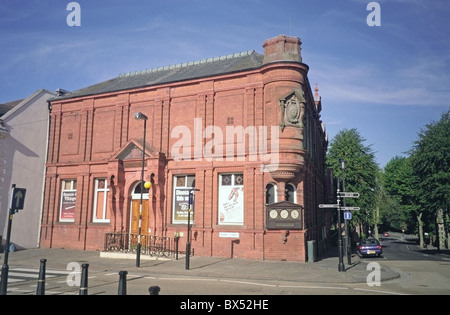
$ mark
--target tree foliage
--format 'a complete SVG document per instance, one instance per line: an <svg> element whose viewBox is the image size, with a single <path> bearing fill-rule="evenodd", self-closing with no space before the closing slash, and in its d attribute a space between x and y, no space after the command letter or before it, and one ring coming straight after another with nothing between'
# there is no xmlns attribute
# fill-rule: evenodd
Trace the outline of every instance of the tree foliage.
<svg viewBox="0 0 450 315"><path fill-rule="evenodd" d="M448 213L450 206L450 110L443 114L440 120L427 125L425 129L422 129L418 136L418 140L415 141L411 154L411 163L415 174L419 179L418 184L421 194L422 206L434 214L438 209L442 209Z"/></svg>
<svg viewBox="0 0 450 315"><path fill-rule="evenodd" d="M352 212L352 217L351 224L358 222L362 224L369 224L375 221L376 214L374 210L376 178L378 170L378 166L375 162L374 153L370 147L364 144L365 141L356 129L344 129L337 134L330 143L326 161L327 167L332 169L335 177L335 183L338 177L342 178L343 173L341 166L340 159L345 159L345 165L344 173L345 183L345 191L350 192L360 192L360 197L356 199L350 198L346 199L347 206L358 206L361 210Z"/></svg>
<svg viewBox="0 0 450 315"><path fill-rule="evenodd" d="M383 184L384 189L388 194L397 204L400 217L404 217L405 221L403 227L409 232L415 232L417 220L417 216L421 210L418 197L419 193L417 189L418 179L414 174L413 168L409 157L404 157L396 156L387 163L384 169Z"/></svg>
<svg viewBox="0 0 450 315"><path fill-rule="evenodd" d="M386 191L393 200L398 204L399 210L403 213L408 232L418 233L421 246L423 242L423 232L434 232L437 211L441 208L448 219L449 215L450 191L450 110L442 115L441 120L426 125L419 134L408 157L394 157L386 166L384 170L385 175L383 183ZM449 228L447 221L447 229Z"/></svg>

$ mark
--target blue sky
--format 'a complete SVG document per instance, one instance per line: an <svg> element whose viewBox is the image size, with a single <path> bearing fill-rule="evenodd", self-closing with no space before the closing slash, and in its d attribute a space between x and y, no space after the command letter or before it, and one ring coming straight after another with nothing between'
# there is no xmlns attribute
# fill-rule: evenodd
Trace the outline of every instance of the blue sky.
<svg viewBox="0 0 450 315"><path fill-rule="evenodd" d="M410 150L420 131L427 124L440 119L442 113L450 109L450 0L397 0L373 1L379 4L381 25L369 27L366 20L371 11L367 10L368 0L158 0L78 0L81 10L81 26L68 26L66 20L71 11L66 10L70 0L0 0L0 103L26 98L39 89L55 90L61 88L72 91L116 77L122 73L175 64L250 50L263 53L262 45L265 40L281 34L300 37L302 44L302 61L310 67L308 76L312 85L318 84L323 106L322 117L330 142L340 130L356 128L365 140L364 144L372 147L381 168L392 158Z"/></svg>

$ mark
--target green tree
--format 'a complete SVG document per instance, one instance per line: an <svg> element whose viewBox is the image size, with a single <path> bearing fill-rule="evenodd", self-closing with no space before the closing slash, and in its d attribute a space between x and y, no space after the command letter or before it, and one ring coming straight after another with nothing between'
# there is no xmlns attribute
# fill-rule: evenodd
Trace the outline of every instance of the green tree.
<svg viewBox="0 0 450 315"><path fill-rule="evenodd" d="M345 190L349 192L360 192L360 198L346 198L347 206L356 206L360 207L360 211L353 211L352 215L352 219L349 223L353 229L357 224L366 228L376 220L376 213L374 208L376 179L377 173L379 168L375 162L374 154L370 146L364 145L365 141L356 129L344 129L337 134L330 143L326 159L326 163L327 167L332 169L335 177L335 183L338 176L342 179L342 172L340 159L345 159L345 168L344 172L345 180Z"/></svg>
<svg viewBox="0 0 450 315"><path fill-rule="evenodd" d="M409 157L404 157L396 156L387 163L384 169L383 184L384 189L388 194L396 203L399 212L397 217L404 217L404 222L402 228L404 228L409 232L415 232L417 228L421 231L423 226L422 219L422 209L419 203L418 197L419 193L417 189L418 179L414 174L412 165Z"/></svg>
<svg viewBox="0 0 450 315"><path fill-rule="evenodd" d="M374 205L376 213L376 220L373 222L374 226L375 237L378 238L378 227L383 231L388 231L392 229L398 231L404 229L406 229L404 216L398 204L388 193L384 188L385 174L383 169L380 169L377 175L376 181L375 194L375 203Z"/></svg>
<svg viewBox="0 0 450 315"><path fill-rule="evenodd" d="M419 133L418 138L414 143L411 153L411 164L415 174L418 179L418 187L420 191L421 203L423 208L430 216L435 217L438 210L442 209L445 216L449 217L450 205L450 111L449 109L447 112L443 113L440 120L429 124Z"/></svg>

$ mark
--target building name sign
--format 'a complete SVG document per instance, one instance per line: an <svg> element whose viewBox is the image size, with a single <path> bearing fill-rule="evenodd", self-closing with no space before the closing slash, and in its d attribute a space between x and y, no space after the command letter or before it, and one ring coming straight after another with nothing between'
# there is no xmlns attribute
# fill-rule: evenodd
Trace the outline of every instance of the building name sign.
<svg viewBox="0 0 450 315"><path fill-rule="evenodd" d="M219 232L219 237L224 238L239 238L240 236L239 232Z"/></svg>

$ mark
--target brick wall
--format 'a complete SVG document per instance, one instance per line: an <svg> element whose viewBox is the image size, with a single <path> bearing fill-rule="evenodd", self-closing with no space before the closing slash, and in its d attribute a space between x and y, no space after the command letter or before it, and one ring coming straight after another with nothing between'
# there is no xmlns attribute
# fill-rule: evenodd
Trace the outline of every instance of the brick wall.
<svg viewBox="0 0 450 315"><path fill-rule="evenodd" d="M202 134L209 125L225 131L227 127L268 126L280 126L284 118L280 110L280 99L294 93L304 94L305 119L319 119L311 114L317 111L306 75L309 67L301 63L299 44L295 39L283 37L269 40L264 47L270 54L261 68L225 75L63 100L52 101L50 140L42 229L41 246L96 250L103 250L105 232L130 230L131 194L133 187L140 179L141 159L139 155L143 132L143 121L133 119L133 113L141 112L147 116L145 180L153 179L148 212L151 234L171 237L176 232L185 232L179 243L184 244L187 224L174 224L172 220L173 188L173 176L179 174L196 174L195 222L192 227L192 247L196 255L258 259L300 261L306 261L305 240L320 237L324 217L317 215L317 204L323 202L324 192L314 184L323 182L320 165L324 162L324 151L315 163L306 162L315 158L304 147L303 125L288 125L279 133L279 168L273 173L261 171L261 160L253 159L247 154L242 162L235 157L231 162L225 159L226 145L231 142L236 154L238 145L234 139L221 138L216 132L215 153L224 153L208 160L195 148L211 145L213 137ZM297 202L304 207L305 228L310 228L306 236L306 230L270 231L265 230L265 188L268 183L276 183L278 187L278 201L284 200L284 186L289 182L295 185ZM218 185L219 175L228 172L244 173L244 224L233 226L218 225ZM95 178L106 178L111 185L108 200L110 223L93 223L93 199ZM74 222L65 223L58 220L61 196L61 179L76 178L78 185ZM179 161L173 159L172 150L185 134L172 134L174 127L187 127L191 136L183 149L191 152L189 158ZM324 139L324 132L318 129L309 131ZM136 145L136 157L126 150ZM235 233L239 238L228 237L226 233ZM314 150L324 150L323 142ZM278 55L279 49L284 49L284 54ZM289 58L278 64L279 58ZM223 139L222 149L217 145ZM118 156L128 156L122 161ZM286 57L286 48L291 53ZM249 153L248 141L245 149Z"/></svg>

